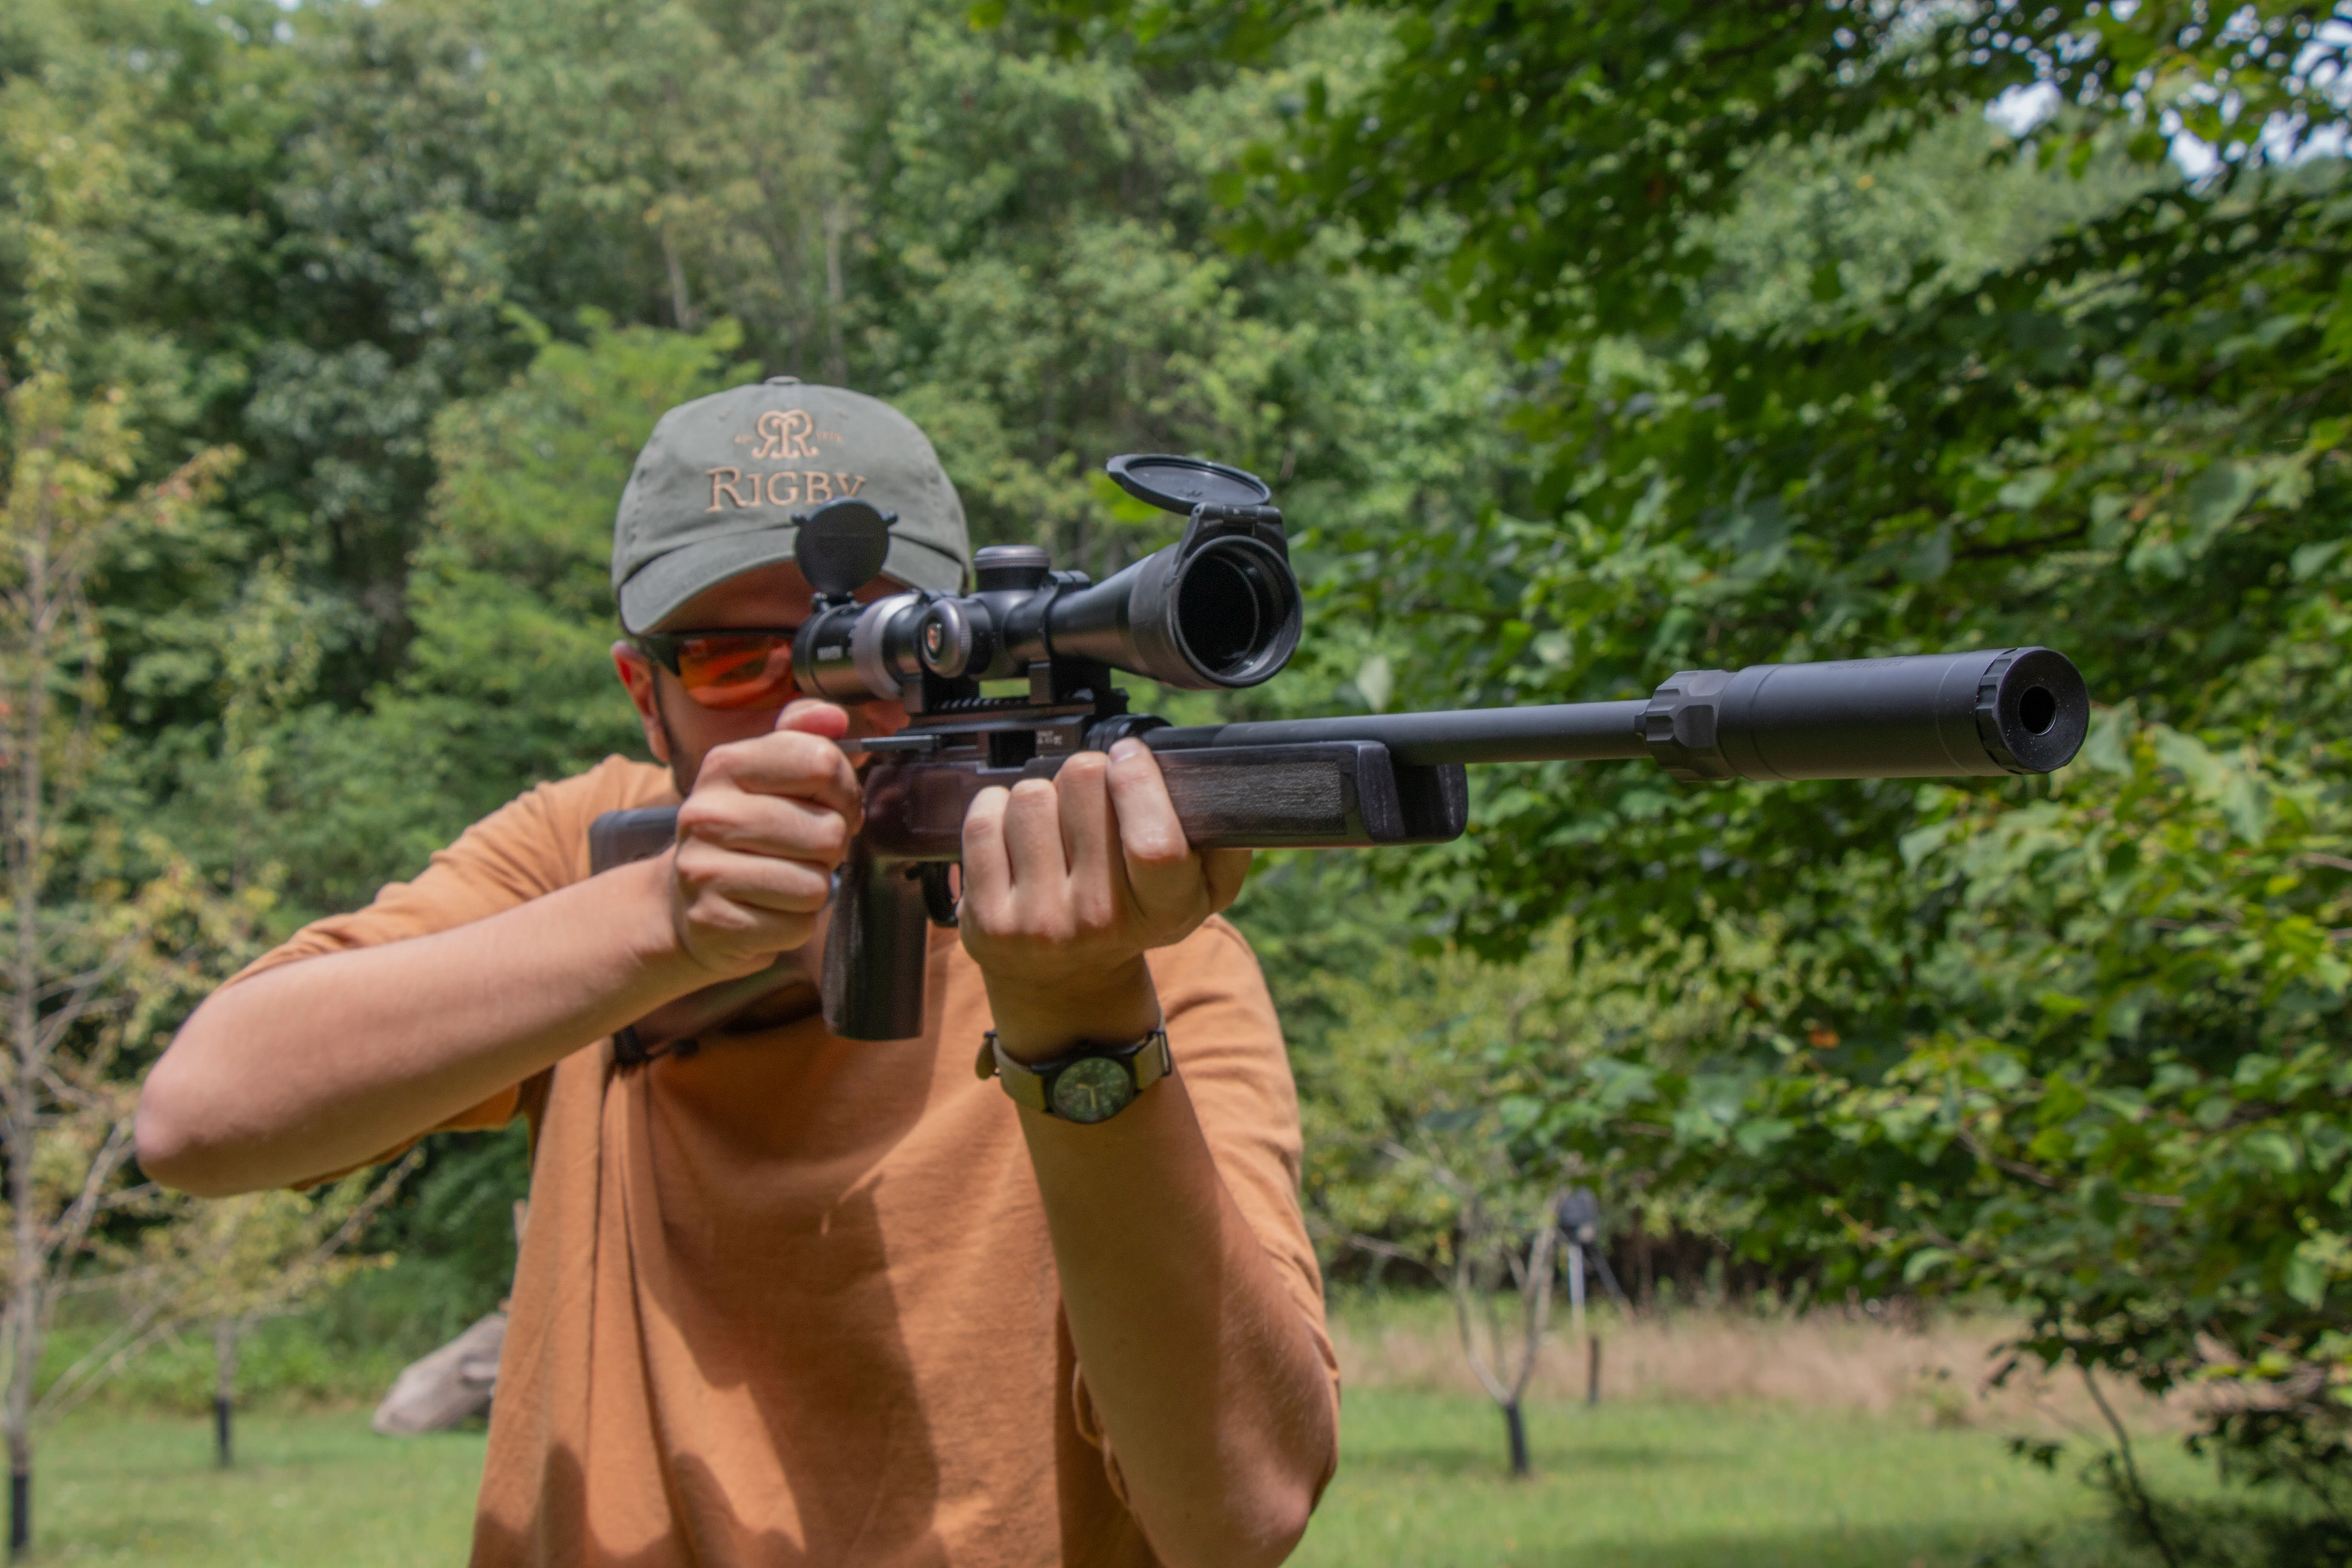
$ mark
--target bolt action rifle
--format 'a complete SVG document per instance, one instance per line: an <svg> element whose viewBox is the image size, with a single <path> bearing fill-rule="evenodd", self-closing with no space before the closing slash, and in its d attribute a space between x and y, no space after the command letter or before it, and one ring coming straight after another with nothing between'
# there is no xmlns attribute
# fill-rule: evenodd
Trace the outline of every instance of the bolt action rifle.
<svg viewBox="0 0 2352 1568"><path fill-rule="evenodd" d="M1938 777L2047 773L2071 761L2086 735L2089 702L2080 673L2065 656L2042 647L1675 673L1644 700L1183 727L1130 710L1112 672L1129 671L1182 689L1253 688L1282 669L1299 644L1303 608L1278 510L1257 477L1198 458L1130 455L1110 460L1110 476L1135 497L1190 519L1181 540L1097 584L1080 572L1053 570L1043 548L1001 545L978 551L971 594L901 593L861 605L854 595L879 575L894 516L853 497L798 515L797 564L818 595L793 650L800 689L841 703L899 700L909 721L898 733L841 743L866 755L864 826L838 872L820 988L826 1026L844 1038L891 1041L921 1034L929 924L955 922L950 878L969 804L982 788L1053 775L1068 757L1134 735L1155 752L1181 825L1194 848L1395 846L1446 842L1467 826L1466 763L1650 759L1678 780ZM681 1047L803 976L789 954L771 969L678 999L621 1035L624 1062ZM674 808L605 813L591 831L594 870L662 852L675 840ZM982 681L1025 680L1025 695L984 696Z"/></svg>

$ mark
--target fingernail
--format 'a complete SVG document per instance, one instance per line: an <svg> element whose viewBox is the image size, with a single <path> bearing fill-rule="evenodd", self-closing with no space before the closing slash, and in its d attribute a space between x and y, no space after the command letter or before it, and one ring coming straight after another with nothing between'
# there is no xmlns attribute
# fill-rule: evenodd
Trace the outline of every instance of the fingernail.
<svg viewBox="0 0 2352 1568"><path fill-rule="evenodd" d="M1131 736L1118 740L1110 749L1109 753L1114 760L1122 760L1140 754L1148 751L1148 747L1139 739Z"/></svg>

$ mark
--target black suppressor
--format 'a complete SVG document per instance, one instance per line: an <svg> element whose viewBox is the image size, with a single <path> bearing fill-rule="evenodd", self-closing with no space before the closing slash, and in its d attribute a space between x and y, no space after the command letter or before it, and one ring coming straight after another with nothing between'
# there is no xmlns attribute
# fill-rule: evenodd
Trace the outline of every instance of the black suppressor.
<svg viewBox="0 0 2352 1568"><path fill-rule="evenodd" d="M2048 773L2072 760L2086 735L2090 700L2072 660L2044 647L1678 673L1659 686L1649 700L1157 729L1142 737L1157 752L1352 741L1377 742L1405 765L1650 759L1684 780L1930 777Z"/></svg>

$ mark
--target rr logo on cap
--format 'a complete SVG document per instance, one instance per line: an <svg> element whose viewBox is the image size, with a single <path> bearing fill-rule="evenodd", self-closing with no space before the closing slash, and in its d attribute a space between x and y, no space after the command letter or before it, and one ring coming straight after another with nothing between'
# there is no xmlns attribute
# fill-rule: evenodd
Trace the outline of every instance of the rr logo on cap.
<svg viewBox="0 0 2352 1568"><path fill-rule="evenodd" d="M836 433L817 431L813 417L805 409L770 410L761 414L755 424L761 443L751 455L752 459L788 459L816 457L813 440L828 436L837 441L840 437Z"/></svg>

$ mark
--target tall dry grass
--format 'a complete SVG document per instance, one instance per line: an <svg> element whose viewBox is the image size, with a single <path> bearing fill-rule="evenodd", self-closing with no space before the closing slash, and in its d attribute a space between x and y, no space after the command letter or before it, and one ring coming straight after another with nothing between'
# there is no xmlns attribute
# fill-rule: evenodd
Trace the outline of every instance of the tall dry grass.
<svg viewBox="0 0 2352 1568"><path fill-rule="evenodd" d="M2029 1435L2104 1436L2106 1424L2076 1372L2021 1366L1996 1388L1991 1378L2005 1359L1998 1349L2016 1325L1983 1315L1932 1317L1915 1326L1841 1310L1768 1316L1696 1310L1627 1318L1604 1309L1591 1313L1587 1327L1601 1342L1601 1389L1604 1401L1779 1403ZM1344 1384L1476 1394L1482 1391L1464 1357L1451 1306L1433 1292L1338 1300L1331 1322ZM1586 1394L1587 1348L1571 1341L1568 1314L1562 1310L1545 1337L1528 1397L1549 1403L1580 1401ZM2105 1378L2100 1390L2134 1433L2185 1430L2196 1421L2197 1406L2184 1395L2159 1403Z"/></svg>

